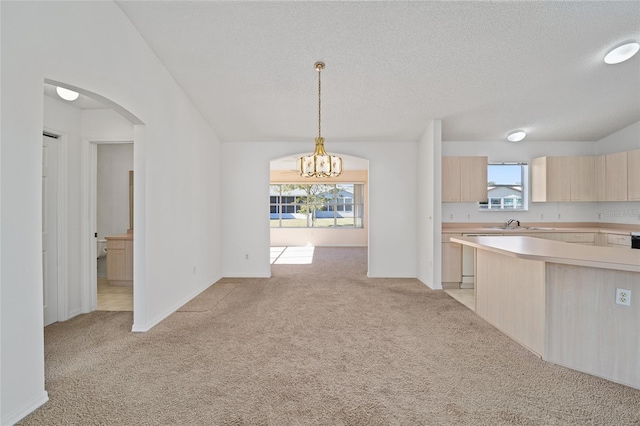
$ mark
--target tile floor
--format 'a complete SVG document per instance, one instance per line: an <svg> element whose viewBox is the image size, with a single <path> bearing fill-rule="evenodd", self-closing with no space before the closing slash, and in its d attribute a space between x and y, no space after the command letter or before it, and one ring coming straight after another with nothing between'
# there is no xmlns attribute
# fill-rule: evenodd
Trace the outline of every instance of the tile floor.
<svg viewBox="0 0 640 426"><path fill-rule="evenodd" d="M475 311L475 296L474 289L449 289L444 291L458 301L473 311Z"/></svg>
<svg viewBox="0 0 640 426"><path fill-rule="evenodd" d="M110 285L108 280L102 278L98 278L97 295L97 310L106 311L133 311L133 288L128 286L114 286Z"/></svg>

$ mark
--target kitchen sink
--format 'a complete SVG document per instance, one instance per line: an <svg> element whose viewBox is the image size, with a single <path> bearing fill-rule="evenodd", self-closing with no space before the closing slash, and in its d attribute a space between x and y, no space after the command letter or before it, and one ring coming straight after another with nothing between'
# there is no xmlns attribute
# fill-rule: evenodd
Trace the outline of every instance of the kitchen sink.
<svg viewBox="0 0 640 426"><path fill-rule="evenodd" d="M498 226L494 227L487 227L486 229L506 230L520 230L525 228L517 227L511 227L501 226ZM532 228L527 228L530 229Z"/></svg>

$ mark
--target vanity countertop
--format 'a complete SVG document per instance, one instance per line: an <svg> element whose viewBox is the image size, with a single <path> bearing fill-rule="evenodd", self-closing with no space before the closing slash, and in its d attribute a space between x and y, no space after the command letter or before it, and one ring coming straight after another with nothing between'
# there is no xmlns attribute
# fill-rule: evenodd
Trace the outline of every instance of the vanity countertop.
<svg viewBox="0 0 640 426"><path fill-rule="evenodd" d="M127 234L113 235L105 236L105 239L108 240L133 240L133 233L125 233Z"/></svg>

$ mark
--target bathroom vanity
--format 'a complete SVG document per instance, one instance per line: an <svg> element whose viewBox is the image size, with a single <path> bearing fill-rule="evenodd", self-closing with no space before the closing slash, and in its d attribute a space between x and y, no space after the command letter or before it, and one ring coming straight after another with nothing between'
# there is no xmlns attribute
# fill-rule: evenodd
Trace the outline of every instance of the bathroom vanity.
<svg viewBox="0 0 640 426"><path fill-rule="evenodd" d="M111 285L128 286L133 286L133 233L110 236L105 237L107 241L107 278Z"/></svg>

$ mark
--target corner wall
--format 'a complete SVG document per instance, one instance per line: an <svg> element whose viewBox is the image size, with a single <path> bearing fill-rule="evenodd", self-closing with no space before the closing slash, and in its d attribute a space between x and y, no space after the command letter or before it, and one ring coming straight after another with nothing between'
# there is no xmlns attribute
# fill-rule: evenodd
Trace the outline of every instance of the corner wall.
<svg viewBox="0 0 640 426"><path fill-rule="evenodd" d="M327 148L331 153L357 156L369 160L369 192L365 195L369 204L369 264L368 273L370 277L416 277L416 261L417 239L415 228L417 217L416 191L417 186L416 163L416 144L397 142L328 142ZM279 142L223 143L223 173L225 178L222 200L223 205L224 277L270 277L269 251L270 237L268 208L269 200L270 160L305 151L301 143ZM250 259L244 259L247 253Z"/></svg>
<svg viewBox="0 0 640 426"><path fill-rule="evenodd" d="M418 269L417 278L433 289L441 289L441 266L442 262L441 243L441 226L442 218L441 189L442 185L441 174L441 152L442 148L441 131L442 124L440 120L435 120L430 123L418 142L416 161L418 165L418 186L417 190L418 210L416 227L418 236L417 265Z"/></svg>
<svg viewBox="0 0 640 426"><path fill-rule="evenodd" d="M1 293L0 318L0 377L0 424L13 424L47 400L44 382L41 239L41 153L43 122L43 82L47 79L99 94L137 118L134 134L134 166L136 174L136 252L134 285L143 292L135 302L134 327L141 331L147 330L221 277L221 146L216 136L118 6L112 2L0 2L2 68L0 189L2 196L0 216Z"/></svg>

